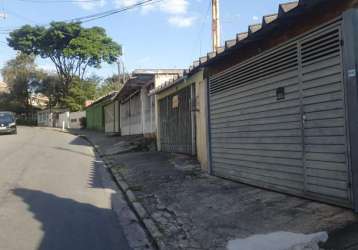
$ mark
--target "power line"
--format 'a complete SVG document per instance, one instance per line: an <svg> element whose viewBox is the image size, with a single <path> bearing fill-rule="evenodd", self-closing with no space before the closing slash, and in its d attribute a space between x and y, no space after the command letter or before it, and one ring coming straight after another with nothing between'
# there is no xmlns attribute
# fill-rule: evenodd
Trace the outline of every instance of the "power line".
<svg viewBox="0 0 358 250"><path fill-rule="evenodd" d="M162 1L164 0L155 0L157 1L151 0L144 0L146 1L139 2L135 4L125 7L117 9L114 9L103 12L98 13L91 15L81 17L68 20L70 22L80 22L82 23L91 21L103 18L116 14L123 12L139 7L157 3Z"/></svg>
<svg viewBox="0 0 358 250"><path fill-rule="evenodd" d="M206 15L202 18L200 26L199 31L197 34L197 36L193 44L193 52L197 51L196 50L195 46L196 48L197 43L199 43L199 52L200 50L199 56L203 55L202 54L202 35L204 28L204 27L206 23L208 18L211 5L211 0L208 0L208 5L205 14Z"/></svg>
<svg viewBox="0 0 358 250"><path fill-rule="evenodd" d="M139 2L135 4L125 7L122 8L109 10L104 12L100 12L95 14L90 15L71 19L65 20L62 21L65 22L78 22L83 23L92 21L103 18L120 13L136 8L153 4L163 1L164 0L144 0L146 1ZM33 23L37 23L35 21L25 17L13 12L12 10L11 12L7 11L10 13L12 12L12 15L17 16L17 17L25 20L25 19ZM8 34L12 31L16 29L17 28L13 29L0 30L0 34ZM50 24L48 23L43 26L47 26Z"/></svg>

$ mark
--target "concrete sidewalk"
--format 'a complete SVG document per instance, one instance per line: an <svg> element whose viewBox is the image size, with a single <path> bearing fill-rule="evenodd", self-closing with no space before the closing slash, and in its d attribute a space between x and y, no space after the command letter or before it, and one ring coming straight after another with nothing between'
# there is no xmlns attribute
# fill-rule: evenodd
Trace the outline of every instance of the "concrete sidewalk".
<svg viewBox="0 0 358 250"><path fill-rule="evenodd" d="M358 249L358 217L350 210L274 192L269 191L207 175L201 172L198 164L193 158L183 155L157 152L153 151L153 144L139 137L107 137L101 133L86 131L74 131L86 137L99 150L106 161L110 163L112 170L137 212L156 240L161 249L225 249L229 240L282 231L308 234L322 231L326 231L330 233L329 241L321 248L328 249Z"/></svg>

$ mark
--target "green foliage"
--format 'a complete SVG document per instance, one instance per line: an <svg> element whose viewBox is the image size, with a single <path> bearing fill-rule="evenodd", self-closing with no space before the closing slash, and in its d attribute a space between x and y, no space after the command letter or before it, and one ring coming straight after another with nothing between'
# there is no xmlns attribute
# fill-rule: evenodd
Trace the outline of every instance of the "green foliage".
<svg viewBox="0 0 358 250"><path fill-rule="evenodd" d="M26 25L10 33L8 40L9 46L26 54L32 54L41 56L43 58L49 58L55 65L59 77L63 84L63 97L65 98L69 92L72 82L76 78L83 79L86 71L88 67L100 67L101 63L105 62L110 64L116 61L121 52L121 47L115 42L107 36L105 30L99 27L87 28L82 27L80 23L52 22L49 27L35 26Z"/></svg>
<svg viewBox="0 0 358 250"><path fill-rule="evenodd" d="M5 82L8 84L11 92L5 99L7 100L7 105L13 107L23 108L27 109L29 106L29 98L33 92L37 91L40 85L41 78L43 77L44 73L36 69L35 58L33 55L28 55L23 53L19 53L14 59L9 60L1 70L1 72Z"/></svg>
<svg viewBox="0 0 358 250"><path fill-rule="evenodd" d="M45 75L40 83L40 85L37 92L41 93L48 97L49 97L49 104L51 107L58 106L63 95L64 91L62 83L58 76L53 74L49 74Z"/></svg>
<svg viewBox="0 0 358 250"><path fill-rule="evenodd" d="M66 107L70 109L70 111L76 111L83 110L85 103L86 100L91 100L95 99L97 82L92 79L82 80L82 81L78 79L74 80L72 85L67 96L61 99L62 104Z"/></svg>
<svg viewBox="0 0 358 250"><path fill-rule="evenodd" d="M120 89L120 85L118 80L118 76L117 75L113 75L112 77L107 78L98 86L96 95L96 99L100 97L108 94L113 91L117 91Z"/></svg>

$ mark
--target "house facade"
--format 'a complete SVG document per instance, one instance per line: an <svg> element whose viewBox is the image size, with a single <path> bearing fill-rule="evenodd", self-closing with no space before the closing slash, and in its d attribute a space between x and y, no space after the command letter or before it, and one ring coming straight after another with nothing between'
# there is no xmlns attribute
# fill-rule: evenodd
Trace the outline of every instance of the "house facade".
<svg viewBox="0 0 358 250"><path fill-rule="evenodd" d="M10 92L10 90L7 83L0 81L0 94L6 94Z"/></svg>
<svg viewBox="0 0 358 250"><path fill-rule="evenodd" d="M85 111L86 111L86 124L87 128L93 130L102 131L104 132L106 127L105 112L105 107L110 103L111 103L118 93L118 92L114 91L105 96L99 98L88 106ZM107 117L107 130L111 125L112 121L110 121Z"/></svg>
<svg viewBox="0 0 358 250"><path fill-rule="evenodd" d="M50 109L41 110L37 111L37 124L38 126L49 127L60 127L60 122L59 117L60 119L60 114L67 112L67 109L49 108Z"/></svg>
<svg viewBox="0 0 358 250"><path fill-rule="evenodd" d="M135 72L115 98L119 103L120 132L124 135L142 134L156 136L159 150L197 155L202 167L213 175L264 188L351 208L358 211L358 125L358 81L357 77L358 33L358 2L354 0L301 0L280 5L277 13L264 16L261 23L249 26L248 30L225 42L225 46L200 58L184 74L144 70Z"/></svg>
<svg viewBox="0 0 358 250"><path fill-rule="evenodd" d="M302 0L281 5L277 14L265 16L260 24L250 26L247 32L238 34L236 39L227 41L224 47L195 63L190 70L205 68L205 76L207 80L208 112L208 146L209 172L214 175L265 188L284 192L334 204L358 209L358 153L357 117L354 112L358 107L356 64L357 23L358 17L357 2L348 0L344 1Z"/></svg>
<svg viewBox="0 0 358 250"><path fill-rule="evenodd" d="M86 117L86 112L84 111L70 112L69 111L59 114L59 121L57 124L59 128L68 129L79 129L83 128L83 125L81 121Z"/></svg>
<svg viewBox="0 0 358 250"><path fill-rule="evenodd" d="M29 98L29 102L31 106L36 108L43 109L47 108L49 103L49 98L41 93L35 93L37 94L32 94Z"/></svg>
<svg viewBox="0 0 358 250"><path fill-rule="evenodd" d="M133 71L131 77L125 84L115 99L119 101L119 115L121 135L143 135L147 137L156 137L157 129L157 111L156 96L150 94L155 87L160 85L169 80L180 77L183 73L183 70L157 69L142 69Z"/></svg>

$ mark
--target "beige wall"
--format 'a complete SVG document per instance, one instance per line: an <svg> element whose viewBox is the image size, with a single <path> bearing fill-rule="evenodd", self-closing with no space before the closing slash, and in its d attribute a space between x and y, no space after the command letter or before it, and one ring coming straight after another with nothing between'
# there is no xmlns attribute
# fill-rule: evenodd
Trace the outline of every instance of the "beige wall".
<svg viewBox="0 0 358 250"><path fill-rule="evenodd" d="M203 79L203 71L200 71L194 75L192 81L195 82L196 96L196 140L197 156L203 170L208 170L208 165L207 132L207 96L206 92L207 84L205 79Z"/></svg>
<svg viewBox="0 0 358 250"><path fill-rule="evenodd" d="M160 86L166 82L177 78L178 76L178 74L176 73L169 74L169 73L167 74L156 74L155 77L155 88L159 87Z"/></svg>

